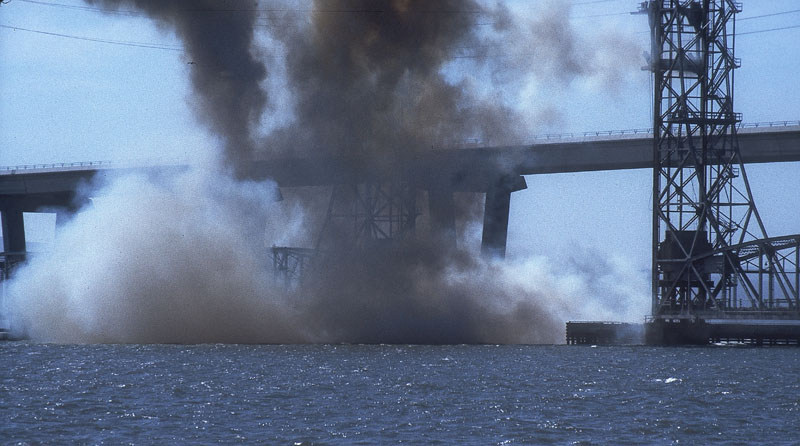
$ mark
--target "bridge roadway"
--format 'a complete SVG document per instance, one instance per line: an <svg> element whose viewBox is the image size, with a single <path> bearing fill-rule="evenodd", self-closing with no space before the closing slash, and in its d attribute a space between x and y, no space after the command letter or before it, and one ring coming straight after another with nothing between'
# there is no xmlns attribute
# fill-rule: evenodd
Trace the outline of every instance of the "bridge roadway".
<svg viewBox="0 0 800 446"><path fill-rule="evenodd" d="M653 150L653 137L644 130L618 134L607 132L574 138L537 139L536 143L523 146L464 148L420 152L405 162L398 172L420 189L429 191L432 220L447 232L453 232L455 215L452 202L452 191L486 192L483 249L487 254L504 255L511 192L527 188L522 175L550 173L652 168ZM5 252L25 251L22 212L32 212L42 208L59 208L68 213L81 205L75 202L76 190L93 179L114 176L130 172L144 172L149 175L163 175L182 170L187 166L173 165L164 166L124 165L109 163L83 163L79 165L54 165L24 166L0 168L0 209L2 216ZM295 159L260 160L251 163L245 175L255 179L272 179L281 187L321 186L356 181L369 181L375 173L345 158ZM788 125L772 125L739 129L740 152L744 163L762 163L800 161L800 121Z"/></svg>

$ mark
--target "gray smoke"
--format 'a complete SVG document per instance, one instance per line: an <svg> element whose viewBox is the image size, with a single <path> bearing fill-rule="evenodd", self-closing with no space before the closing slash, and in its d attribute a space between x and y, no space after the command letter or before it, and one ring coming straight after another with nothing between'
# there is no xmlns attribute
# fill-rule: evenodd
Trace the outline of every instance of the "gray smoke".
<svg viewBox="0 0 800 446"><path fill-rule="evenodd" d="M267 197L274 196L274 184L241 182L224 177L191 171L168 179L157 180L136 176L118 178L105 185L94 185L90 204L58 231L54 249L45 255L35 256L16 275L8 290L12 300L12 327L17 334L48 342L299 342L304 340L302 331L291 329L291 312L280 294L273 289L265 268L266 254L262 242L264 221L269 222L273 233L291 237L293 228L283 224L278 232L273 225L287 220L280 205Z"/></svg>
<svg viewBox="0 0 800 446"><path fill-rule="evenodd" d="M327 252L322 267L311 270L302 285L289 291L271 276L269 246L313 243L320 212L315 199L275 202L275 184L242 179L251 159L268 156L342 156L351 161L353 174L366 169L382 175L396 171L399 163L419 151L463 145L468 138L495 145L519 140L529 131L525 115L468 73L489 73L495 90L518 86L520 76L562 74L565 79L586 74L570 34L558 23L566 18L554 12L531 22L516 20L503 5L488 7L476 1L368 0L317 0L310 10L229 1L86 0L109 8L138 8L182 39L189 59L197 115L222 141L221 168L191 170L169 179L122 178L91 188L93 203L59 231L54 252L34 259L19 272L11 287L14 330L38 340L62 342L320 342L473 343L563 343L563 323L567 318L598 317L607 301L633 302L638 292L614 287L615 279L632 281L622 267L592 263L610 269L588 282L583 273L557 273L539 258L504 262L478 258L473 251L451 247L430 234L374 249ZM292 120L257 138L271 96L262 91L269 73L284 72L292 103ZM267 31L285 49L282 70L266 70L254 45L259 19L278 15L287 25ZM481 219L474 200L458 200L457 214L467 222ZM536 55L533 62L505 49L527 45ZM236 179L223 173L231 167Z"/></svg>

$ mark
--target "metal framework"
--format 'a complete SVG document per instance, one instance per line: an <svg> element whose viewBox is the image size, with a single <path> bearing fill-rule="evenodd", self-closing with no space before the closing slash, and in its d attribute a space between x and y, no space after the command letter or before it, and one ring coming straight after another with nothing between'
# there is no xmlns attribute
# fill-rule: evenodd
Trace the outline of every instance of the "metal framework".
<svg viewBox="0 0 800 446"><path fill-rule="evenodd" d="M387 241L401 239L414 234L418 213L416 203L416 190L405 181L391 181L382 183L375 182L335 186L332 191L325 222L317 242L317 250L360 248L378 241Z"/></svg>
<svg viewBox="0 0 800 446"><path fill-rule="evenodd" d="M652 314L655 319L696 318L797 318L800 314L800 277L798 273L800 236L769 238L755 205L740 156L736 132L742 116L733 109L733 72L741 63L734 55L735 14L741 11L741 4L730 0L656 0L642 3L641 10L649 14L652 42L650 68L654 75L654 132Z"/></svg>
<svg viewBox="0 0 800 446"><path fill-rule="evenodd" d="M310 265L315 255L315 250L303 248L285 247L272 247L273 272L276 280L281 282L284 287L288 289L294 288L301 283L305 272Z"/></svg>
<svg viewBox="0 0 800 446"><path fill-rule="evenodd" d="M391 181L382 183L373 182L367 183L339 185L333 187L324 223L313 249L286 247L272 247L273 271L276 280L280 282L288 289L294 288L302 282L305 272L310 268L336 259L329 258L329 254L344 255L361 248L372 248L376 244L405 238L414 234L418 214L416 204L416 190L407 183L398 181Z"/></svg>
<svg viewBox="0 0 800 446"><path fill-rule="evenodd" d="M0 252L0 282L10 279L17 266L24 262L28 254L23 252Z"/></svg>

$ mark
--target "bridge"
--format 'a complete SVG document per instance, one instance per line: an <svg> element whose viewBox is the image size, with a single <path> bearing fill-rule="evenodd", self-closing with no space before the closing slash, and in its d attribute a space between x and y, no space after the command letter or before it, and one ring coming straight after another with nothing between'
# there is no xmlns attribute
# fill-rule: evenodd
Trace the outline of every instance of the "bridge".
<svg viewBox="0 0 800 446"><path fill-rule="evenodd" d="M415 189L429 191L431 220L443 231L454 229L453 192L473 192L486 193L482 247L485 253L501 256L505 254L511 193L527 188L523 175L649 168L653 168L653 135L648 129L638 130L591 132L582 134L548 135L533 138L533 144L501 147L468 147L450 150L432 150L418 153L399 166L400 175L408 180ZM57 211L57 224L67 215L77 210L82 204L77 199L79 189L91 181L131 173L138 173L153 176L168 175L185 170L189 166L178 164L167 165L127 164L108 162L73 163L0 167L0 209L2 213L3 253L25 253L25 242L23 213L47 209ZM252 162L244 175L254 179L272 179L280 187L330 186L347 181L367 182L373 180L374 171L359 167L345 158L284 158ZM742 125L738 132L741 157L744 163L800 162L800 120Z"/></svg>

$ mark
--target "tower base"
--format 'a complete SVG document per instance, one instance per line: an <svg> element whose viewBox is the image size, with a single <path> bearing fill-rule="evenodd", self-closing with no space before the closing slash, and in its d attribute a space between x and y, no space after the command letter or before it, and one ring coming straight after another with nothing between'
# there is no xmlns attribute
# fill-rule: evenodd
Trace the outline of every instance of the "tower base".
<svg viewBox="0 0 800 446"><path fill-rule="evenodd" d="M710 333L709 328L705 321L701 319L663 319L659 318L650 320L645 323L645 343L648 345L704 345L709 343Z"/></svg>
<svg viewBox="0 0 800 446"><path fill-rule="evenodd" d="M697 345L720 344L749 345L759 346L764 345L800 345L800 319L692 319L684 318L680 319L658 318L647 321L645 325L645 341L647 345Z"/></svg>

